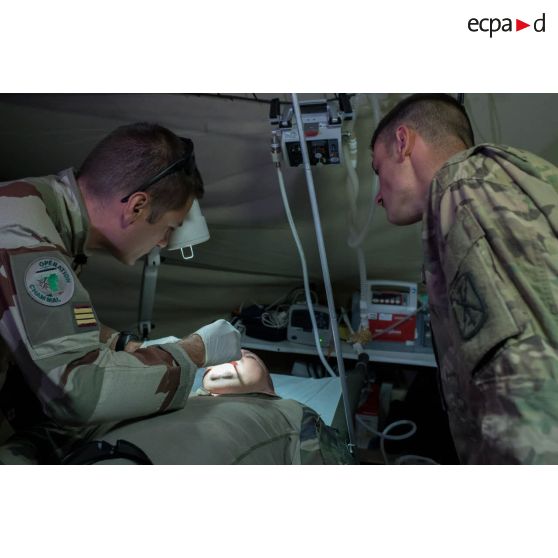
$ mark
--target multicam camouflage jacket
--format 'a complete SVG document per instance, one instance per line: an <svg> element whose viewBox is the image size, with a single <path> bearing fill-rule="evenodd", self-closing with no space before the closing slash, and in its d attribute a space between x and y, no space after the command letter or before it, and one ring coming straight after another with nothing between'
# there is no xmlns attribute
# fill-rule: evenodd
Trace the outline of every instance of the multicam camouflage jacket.
<svg viewBox="0 0 558 558"><path fill-rule="evenodd" d="M0 446L14 434L22 431L37 432L38 425L46 426L38 438L50 440L50 450L63 455L73 439L82 437L94 425L142 416L182 407L190 390L197 367L178 344L154 346L131 353L113 351L100 340L99 320L88 294L73 271L72 263L76 255L83 254L88 231L87 213L72 171L68 170L56 175L0 184Z"/></svg>
<svg viewBox="0 0 558 558"><path fill-rule="evenodd" d="M428 289L433 330L437 347L442 385L456 447L462 463L558 463L558 169L535 155L509 147L483 144L454 156L442 167L433 180L423 221L423 243L425 255L425 277Z"/></svg>

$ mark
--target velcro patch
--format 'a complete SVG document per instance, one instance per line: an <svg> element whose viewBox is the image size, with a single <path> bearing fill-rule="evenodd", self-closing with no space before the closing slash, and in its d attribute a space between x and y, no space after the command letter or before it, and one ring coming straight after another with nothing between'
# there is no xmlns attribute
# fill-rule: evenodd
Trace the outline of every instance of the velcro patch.
<svg viewBox="0 0 558 558"><path fill-rule="evenodd" d="M30 297L37 302L46 306L59 306L68 302L73 297L75 286L73 275L67 264L60 259L55 257L47 258L43 257L35 260L28 267L25 273L25 288Z"/></svg>
<svg viewBox="0 0 558 558"><path fill-rule="evenodd" d="M486 321L488 316L486 304L479 295L474 283L471 273L467 272L457 278L449 294L450 301L461 335L464 340L468 340L478 333Z"/></svg>
<svg viewBox="0 0 558 558"><path fill-rule="evenodd" d="M21 316L29 345L34 351L34 357L41 358L60 353L66 348L70 353L74 348L83 348L85 338L90 347L98 343L97 332L99 328L98 320L92 308L88 294L75 275L68 258L58 251L50 249L42 251L19 249L9 253L9 260L16 293L17 311ZM60 343L52 343L52 339L60 339ZM78 316L82 321L78 326ZM76 311L81 307L83 312Z"/></svg>
<svg viewBox="0 0 558 558"><path fill-rule="evenodd" d="M73 310L75 322L77 326L81 328L86 327L97 326L97 321L91 305L75 305Z"/></svg>

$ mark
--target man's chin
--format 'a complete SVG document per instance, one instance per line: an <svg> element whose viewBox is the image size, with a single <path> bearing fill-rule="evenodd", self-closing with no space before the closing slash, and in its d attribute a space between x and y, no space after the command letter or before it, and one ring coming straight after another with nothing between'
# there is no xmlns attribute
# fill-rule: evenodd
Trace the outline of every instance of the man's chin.
<svg viewBox="0 0 558 558"><path fill-rule="evenodd" d="M128 266L133 266L139 258L139 256L132 256L120 253L113 253L113 256L121 263Z"/></svg>
<svg viewBox="0 0 558 558"><path fill-rule="evenodd" d="M390 214L386 214L388 215L386 216L389 223L395 225L399 226L403 226L407 223L402 222L402 220L396 216L391 216Z"/></svg>
<svg viewBox="0 0 558 558"><path fill-rule="evenodd" d="M409 225L414 224L421 220L421 217L415 218L407 216L394 216L387 213L387 219L391 224L399 226L405 226Z"/></svg>

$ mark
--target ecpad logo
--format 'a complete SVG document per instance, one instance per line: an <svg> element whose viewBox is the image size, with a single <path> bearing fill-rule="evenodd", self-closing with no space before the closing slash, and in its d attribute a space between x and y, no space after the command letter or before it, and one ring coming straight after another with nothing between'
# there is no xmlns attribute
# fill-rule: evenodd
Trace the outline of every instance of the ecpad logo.
<svg viewBox="0 0 558 558"><path fill-rule="evenodd" d="M472 18L468 22L468 29L472 32L488 32L491 39L494 32L495 33L499 31L508 32L513 32L512 18L484 18L480 19ZM545 32L545 13L543 13L541 18L535 20L533 24L533 29L537 32ZM515 31L520 31L528 27L532 25L519 19L515 19Z"/></svg>

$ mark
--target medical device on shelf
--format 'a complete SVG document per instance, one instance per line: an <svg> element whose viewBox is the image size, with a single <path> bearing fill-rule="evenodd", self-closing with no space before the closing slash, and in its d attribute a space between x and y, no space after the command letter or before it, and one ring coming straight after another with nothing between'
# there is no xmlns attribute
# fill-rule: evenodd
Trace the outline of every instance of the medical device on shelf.
<svg viewBox="0 0 558 558"><path fill-rule="evenodd" d="M303 101L299 102L302 121L302 126L311 165L322 164L342 164L341 128L344 120L352 119L352 111L348 95L339 93L339 109L334 102L323 99ZM270 108L270 122L281 130L281 144L284 157L288 162L290 166L300 166L303 162L299 131L293 120L294 113L291 105L281 115L279 99L274 99Z"/></svg>
<svg viewBox="0 0 558 558"><path fill-rule="evenodd" d="M417 283L383 280L367 280L368 320L369 327L373 340L383 341L414 342L417 337Z"/></svg>
<svg viewBox="0 0 558 558"><path fill-rule="evenodd" d="M311 319L309 309L306 304L295 304L290 307L289 312L287 334L287 339L292 342L308 345L314 345L314 339ZM314 305L314 314L318 328L317 332L320 340L320 344L323 348L329 346L331 339L330 314L327 307L318 305Z"/></svg>

